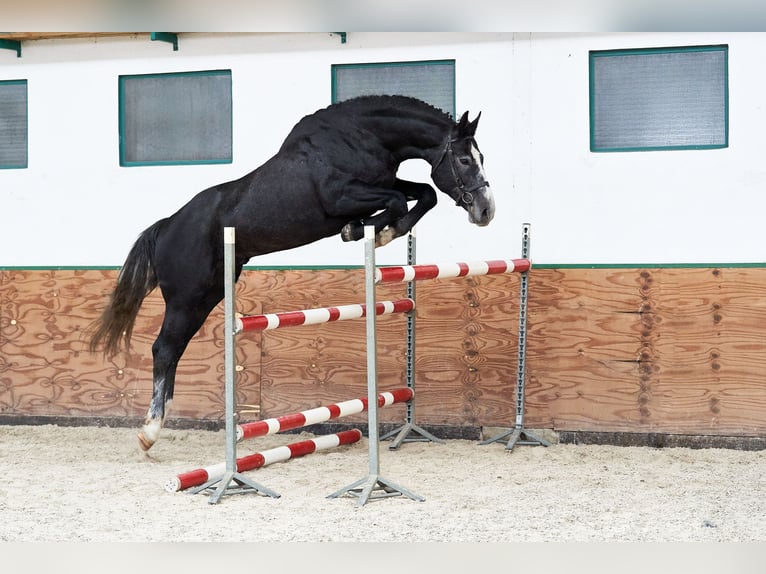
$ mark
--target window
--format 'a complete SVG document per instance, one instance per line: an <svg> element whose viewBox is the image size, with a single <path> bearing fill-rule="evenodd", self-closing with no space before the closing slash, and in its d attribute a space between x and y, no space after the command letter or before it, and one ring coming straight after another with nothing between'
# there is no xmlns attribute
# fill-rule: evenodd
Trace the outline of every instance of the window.
<svg viewBox="0 0 766 574"><path fill-rule="evenodd" d="M402 95L414 97L423 100L455 117L455 60L444 60L442 61L428 61L356 64L341 64L332 66L332 99L333 103L364 95Z"/></svg>
<svg viewBox="0 0 766 574"><path fill-rule="evenodd" d="M596 152L677 149L703 149L728 147L728 46L704 46L634 50L590 51L590 148Z"/></svg>
<svg viewBox="0 0 766 574"><path fill-rule="evenodd" d="M27 80L15 80L13 81L0 81L0 169L7 169L28 168L28 125Z"/></svg>
<svg viewBox="0 0 766 574"><path fill-rule="evenodd" d="M212 163L232 163L232 103L230 70L119 76L120 164L124 166Z"/></svg>

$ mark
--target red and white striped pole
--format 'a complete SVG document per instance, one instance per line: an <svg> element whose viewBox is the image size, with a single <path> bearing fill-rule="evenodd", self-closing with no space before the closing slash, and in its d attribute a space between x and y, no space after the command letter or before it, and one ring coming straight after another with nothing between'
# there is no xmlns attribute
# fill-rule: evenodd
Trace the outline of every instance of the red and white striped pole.
<svg viewBox="0 0 766 574"><path fill-rule="evenodd" d="M443 278L464 277L515 272L524 272L530 269L531 263L529 259L511 259L507 260L495 260L466 263L462 262L447 264L417 265L386 267L376 268L376 283L388 283L403 282L417 280Z"/></svg>
<svg viewBox="0 0 766 574"><path fill-rule="evenodd" d="M357 428L333 434L325 435L252 454L236 459L236 468L238 473L259 468L276 462L280 462L343 445L351 444L360 440L363 434ZM177 492L193 487L202 485L213 480L219 480L224 474L226 470L226 462L194 470L178 475L166 483L165 490L169 492Z"/></svg>
<svg viewBox="0 0 766 574"><path fill-rule="evenodd" d="M352 304L343 306L332 307L298 311L246 316L237 319L236 331L269 330L284 327L314 324L365 317L367 307L363 304ZM376 302L376 315L382 315L396 313L405 313L414 310L415 306L414 300L407 298L401 300Z"/></svg>
<svg viewBox="0 0 766 574"><path fill-rule="evenodd" d="M360 398L320 407L279 417L244 423L237 426L237 440L259 437L297 428L363 412L368 409L368 398ZM385 392L378 393L378 407L384 407L392 404L411 400L414 395L414 389L404 387Z"/></svg>

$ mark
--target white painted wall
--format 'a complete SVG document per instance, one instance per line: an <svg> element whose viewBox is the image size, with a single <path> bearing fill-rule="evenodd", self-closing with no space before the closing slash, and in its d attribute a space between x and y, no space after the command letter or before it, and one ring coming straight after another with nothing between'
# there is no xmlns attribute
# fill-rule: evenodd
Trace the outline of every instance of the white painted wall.
<svg viewBox="0 0 766 574"><path fill-rule="evenodd" d="M758 70L766 52L766 34L685 34L625 34L621 35L533 36L527 55L530 91L526 104L530 115L528 158L530 164L523 191L530 193L528 217L534 225L534 261L564 263L615 263L766 262L766 245L762 213L766 207L766 164L764 160L766 83ZM729 44L729 148L716 150L615 153L590 153L588 135L588 50L653 47L706 44Z"/></svg>
<svg viewBox="0 0 766 574"><path fill-rule="evenodd" d="M0 51L0 79L28 79L29 94L29 169L0 171L0 266L120 266L137 233L158 219L169 215L205 186L236 178L258 166L275 152L292 126L303 116L330 103L330 66L337 63L456 59L458 113L483 111L477 138L486 157L486 169L497 198L497 216L488 228L473 227L447 197L418 225L418 258L420 262L510 257L519 255L521 222L532 222L532 259L538 263L766 262L762 221L766 175L760 152L764 138L764 96L760 68L766 45L766 35L729 33L557 35L553 34L383 33L349 33L346 45L336 35L316 34L181 34L179 51L143 36L136 38L25 42L20 60L13 52ZM594 154L589 151L588 102L588 50L729 43L730 148L722 150ZM121 168L118 159L117 75L221 68L232 69L234 110L234 162L230 165L141 167ZM251 265L354 265L363 263L363 246L331 238L306 247L253 259ZM401 263L406 250L403 239L379 250L379 263ZM423 162L409 162L402 167L402 176L426 181L429 169Z"/></svg>

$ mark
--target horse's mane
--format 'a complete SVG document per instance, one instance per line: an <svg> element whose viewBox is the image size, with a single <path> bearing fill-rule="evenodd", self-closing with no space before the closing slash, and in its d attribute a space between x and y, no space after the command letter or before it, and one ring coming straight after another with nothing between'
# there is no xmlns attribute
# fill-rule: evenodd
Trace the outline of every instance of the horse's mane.
<svg viewBox="0 0 766 574"><path fill-rule="evenodd" d="M449 113L422 100L413 97L401 95L365 95L352 98L333 104L327 108L328 110L346 107L361 107L376 104L391 105L391 107L400 107L404 104L420 111L439 116L450 123L455 123L455 121Z"/></svg>
<svg viewBox="0 0 766 574"><path fill-rule="evenodd" d="M358 119L369 114L381 117L399 118L408 117L416 117L430 124L437 125L446 130L455 125L455 120L446 112L428 103L413 97L398 95L364 95L341 101L303 117L294 127L282 144L282 149L300 140L308 133L315 133L317 129L316 121L323 121L330 122L336 125L338 121L345 122L346 127L352 124Z"/></svg>

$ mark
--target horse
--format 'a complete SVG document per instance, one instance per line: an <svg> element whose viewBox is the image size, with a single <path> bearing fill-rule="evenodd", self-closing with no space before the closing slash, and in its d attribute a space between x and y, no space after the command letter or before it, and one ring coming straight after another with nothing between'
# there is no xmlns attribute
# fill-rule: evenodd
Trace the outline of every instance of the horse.
<svg viewBox="0 0 766 574"><path fill-rule="evenodd" d="M189 342L224 295L223 227L236 227L235 278L239 277L244 265L255 256L290 249L338 234L344 242L362 239L365 225L375 225L375 246L381 246L407 233L438 201L432 185L397 178L397 170L402 161L418 158L430 163L432 183L468 213L469 222L486 227L494 217L495 203L483 166L484 158L474 138L481 112L470 122L467 110L457 122L448 114L420 100L402 96L364 96L334 104L301 118L289 133L277 153L253 171L236 180L215 185L198 193L175 213L154 223L140 234L128 254L104 311L91 327L90 351L114 357L123 345L129 350L133 325L145 296L159 286L165 305L164 319L153 347L153 392L145 420L138 434L140 448L147 452L157 441L173 396L177 365Z"/></svg>

